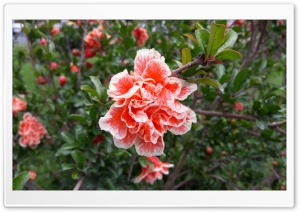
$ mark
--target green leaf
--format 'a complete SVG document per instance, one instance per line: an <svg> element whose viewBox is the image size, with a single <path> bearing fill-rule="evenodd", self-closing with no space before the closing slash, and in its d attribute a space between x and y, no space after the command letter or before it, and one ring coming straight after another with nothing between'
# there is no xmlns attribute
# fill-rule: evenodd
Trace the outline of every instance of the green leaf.
<svg viewBox="0 0 300 212"><path fill-rule="evenodd" d="M65 143L67 144L62 145L60 149L56 152L55 157L59 156L60 155L69 155L71 153L72 149L77 148L80 146L76 143Z"/></svg>
<svg viewBox="0 0 300 212"><path fill-rule="evenodd" d="M77 172L73 172L71 176L73 180L77 180L80 179L81 175L82 177L81 173L80 173L76 171Z"/></svg>
<svg viewBox="0 0 300 212"><path fill-rule="evenodd" d="M226 25L227 24L227 20L216 20L216 24L221 24Z"/></svg>
<svg viewBox="0 0 300 212"><path fill-rule="evenodd" d="M227 31L226 29L227 33L225 37L225 40L219 49L218 48L217 54L218 54L224 50L232 47L236 41L238 37L238 34L234 31L232 29L228 29Z"/></svg>
<svg viewBox="0 0 300 212"><path fill-rule="evenodd" d="M64 171L69 170L74 168L76 167L72 164L63 163L62 166L62 170Z"/></svg>
<svg viewBox="0 0 300 212"><path fill-rule="evenodd" d="M31 175L31 173L27 171L21 173L13 179L13 190L21 190L26 182L30 179Z"/></svg>
<svg viewBox="0 0 300 212"><path fill-rule="evenodd" d="M228 74L225 74L220 78L219 83L221 84L225 84L223 83L227 82L228 78L229 80L229 75Z"/></svg>
<svg viewBox="0 0 300 212"><path fill-rule="evenodd" d="M23 27L22 30L24 34L28 35L29 31L30 31L27 27Z"/></svg>
<svg viewBox="0 0 300 212"><path fill-rule="evenodd" d="M178 66L179 68L183 66L181 62L177 60L173 60Z"/></svg>
<svg viewBox="0 0 300 212"><path fill-rule="evenodd" d="M101 97L102 91L102 85L100 81L97 77L93 76L90 76L90 78L94 85L96 89L96 90L100 97Z"/></svg>
<svg viewBox="0 0 300 212"><path fill-rule="evenodd" d="M200 70L196 72L198 73L196 74L207 75L207 71L206 73L204 70Z"/></svg>
<svg viewBox="0 0 300 212"><path fill-rule="evenodd" d="M49 43L49 51L50 53L54 53L55 49L55 45L54 42L50 42L52 43Z"/></svg>
<svg viewBox="0 0 300 212"><path fill-rule="evenodd" d="M46 35L40 31L41 30L35 29L34 28L30 30L28 34L28 37L31 39L33 39L46 38Z"/></svg>
<svg viewBox="0 0 300 212"><path fill-rule="evenodd" d="M191 52L189 48L185 48L183 49L182 50L182 64L184 65L190 62L191 62L192 59Z"/></svg>
<svg viewBox="0 0 300 212"><path fill-rule="evenodd" d="M61 131L61 135L66 142L69 143L76 143L76 141L72 135L68 132L67 131L63 131L62 133Z"/></svg>
<svg viewBox="0 0 300 212"><path fill-rule="evenodd" d="M78 150L74 150L71 154L71 155L73 159L76 163L79 168L82 169L83 169L84 165L85 167L86 161L84 154L82 152Z"/></svg>
<svg viewBox="0 0 300 212"><path fill-rule="evenodd" d="M146 165L150 165L151 168L153 171L154 167L153 163L148 160L144 157L140 157L139 160L140 165L145 168L148 166Z"/></svg>
<svg viewBox="0 0 300 212"><path fill-rule="evenodd" d="M80 122L81 122L85 123L87 120L87 118L85 116L76 114L71 114L69 117Z"/></svg>
<svg viewBox="0 0 300 212"><path fill-rule="evenodd" d="M33 66L29 63L25 63L20 71L20 73L23 79L25 88L31 92L35 93L39 91L36 88L36 75L35 77Z"/></svg>
<svg viewBox="0 0 300 212"><path fill-rule="evenodd" d="M193 22L194 24L197 29L203 29L203 28L198 22L194 21Z"/></svg>
<svg viewBox="0 0 300 212"><path fill-rule="evenodd" d="M219 48L224 41L225 37L225 25L219 24L215 24L213 21L211 24L211 30L209 36L209 40L207 50L207 57L208 57L212 56L216 54Z"/></svg>
<svg viewBox="0 0 300 212"><path fill-rule="evenodd" d="M49 27L52 28L55 23L59 22L59 20L49 20Z"/></svg>
<svg viewBox="0 0 300 212"><path fill-rule="evenodd" d="M221 78L225 73L225 68L223 64L218 64L217 66L216 64L216 69L217 79L220 80Z"/></svg>
<svg viewBox="0 0 300 212"><path fill-rule="evenodd" d="M131 154L127 151L122 149L118 149L113 151L109 154L109 157L114 157L127 156L131 156Z"/></svg>
<svg viewBox="0 0 300 212"><path fill-rule="evenodd" d="M88 85L82 85L81 88L81 90L83 90L90 94L92 97L97 97L99 100L100 97L97 91L93 89Z"/></svg>
<svg viewBox="0 0 300 212"><path fill-rule="evenodd" d="M259 128L263 130L266 129L269 123L268 120L264 119L259 119L257 118L256 120L256 124Z"/></svg>
<svg viewBox="0 0 300 212"><path fill-rule="evenodd" d="M236 76L233 83L234 87L234 92L238 91L242 86L249 72L249 69L244 69L240 71Z"/></svg>
<svg viewBox="0 0 300 212"><path fill-rule="evenodd" d="M202 52L205 54L206 52L207 45L209 37L209 33L208 31L203 29L200 29L195 31L195 35Z"/></svg>
<svg viewBox="0 0 300 212"><path fill-rule="evenodd" d="M195 42L197 45L198 43L198 42L196 38L191 34L189 33L185 33L187 34L182 34L185 36L189 38Z"/></svg>
<svg viewBox="0 0 300 212"><path fill-rule="evenodd" d="M223 93L224 93L224 89L223 87L219 82L208 77L204 77L206 78L192 79L187 81L192 82L202 83L205 84L210 85L221 91Z"/></svg>
<svg viewBox="0 0 300 212"><path fill-rule="evenodd" d="M224 50L221 52L216 56L216 60L226 60L241 59L242 57L240 53L234 50L232 50L226 49L228 50Z"/></svg>
<svg viewBox="0 0 300 212"><path fill-rule="evenodd" d="M95 107L91 107L90 112L89 110L89 114L92 120L95 122L96 122L98 118L97 114L98 116L98 112L96 108Z"/></svg>

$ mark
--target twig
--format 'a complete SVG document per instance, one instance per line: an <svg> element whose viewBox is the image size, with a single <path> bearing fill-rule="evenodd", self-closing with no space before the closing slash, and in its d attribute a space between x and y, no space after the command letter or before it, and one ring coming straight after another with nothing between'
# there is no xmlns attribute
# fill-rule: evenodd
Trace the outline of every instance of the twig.
<svg viewBox="0 0 300 212"><path fill-rule="evenodd" d="M136 155L134 155L131 159L130 164L129 173L128 171L127 181L130 181L133 169L134 163L136 159Z"/></svg>
<svg viewBox="0 0 300 212"><path fill-rule="evenodd" d="M196 65L204 65L205 61L204 54L200 54L194 61L190 62L183 66L177 69L173 70L171 76L176 76L183 71Z"/></svg>
<svg viewBox="0 0 300 212"><path fill-rule="evenodd" d="M269 128L273 129L278 132L284 135L286 135L286 131L285 131L282 129L278 127L271 127Z"/></svg>
<svg viewBox="0 0 300 212"><path fill-rule="evenodd" d="M251 88L253 88L253 86L250 86L250 87L243 89L240 90L233 94L232 95L233 98L237 96L242 93Z"/></svg>
<svg viewBox="0 0 300 212"><path fill-rule="evenodd" d="M216 175L211 175L211 177L212 177L221 181L221 182L226 183L230 186L236 190L244 190L238 186L237 185L230 182L226 182L228 181L220 176Z"/></svg>
<svg viewBox="0 0 300 212"><path fill-rule="evenodd" d="M85 175L83 176L78 180L76 185L73 190L79 190L85 178Z"/></svg>
<svg viewBox="0 0 300 212"><path fill-rule="evenodd" d="M268 187L269 186L275 181L277 180L281 180L280 179L282 175L281 173L277 173L276 171L272 171L272 174L267 178L263 180L261 184L263 185L261 185L259 184L252 187L252 190L261 190L263 187L264 186Z"/></svg>
<svg viewBox="0 0 300 212"><path fill-rule="evenodd" d="M171 190L176 190L185 184L195 179L192 179L194 178L190 179L189 179L181 182L174 186Z"/></svg>
<svg viewBox="0 0 300 212"><path fill-rule="evenodd" d="M286 124L286 120L279 122L274 122L268 125L270 127L275 127L280 126Z"/></svg>
<svg viewBox="0 0 300 212"><path fill-rule="evenodd" d="M213 111L195 110L195 113L203 115L214 116L229 118L241 119L255 122L256 120L257 119L253 116L239 114L235 114L225 113ZM281 121L283 122L274 122L268 125L268 127L275 130L280 133L284 135L286 135L286 132L278 127L279 126L283 125L287 122L285 121Z"/></svg>

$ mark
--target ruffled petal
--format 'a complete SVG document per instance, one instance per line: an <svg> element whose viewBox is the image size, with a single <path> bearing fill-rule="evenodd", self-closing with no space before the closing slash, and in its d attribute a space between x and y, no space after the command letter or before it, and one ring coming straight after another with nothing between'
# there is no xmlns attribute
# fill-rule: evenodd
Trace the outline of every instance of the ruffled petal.
<svg viewBox="0 0 300 212"><path fill-rule="evenodd" d="M151 60L156 59L160 59L163 63L165 58L161 57L160 53L153 49L143 49L138 51L134 62L134 71L137 75L141 76L145 70L147 63Z"/></svg>
<svg viewBox="0 0 300 212"><path fill-rule="evenodd" d="M127 132L127 127L125 122L121 118L124 111L124 108L115 107L113 104L107 114L103 117L100 118L99 123L100 128L103 130L110 132L114 137L118 139L122 139L126 136Z"/></svg>
<svg viewBox="0 0 300 212"><path fill-rule="evenodd" d="M125 121L126 126L129 128L133 128L138 124L132 117L129 113L129 109L127 108L125 108L121 116L121 119L124 123Z"/></svg>
<svg viewBox="0 0 300 212"><path fill-rule="evenodd" d="M173 77L169 77L168 82L165 86L165 88L169 90L173 95L175 97L177 97L180 92L182 89L182 83L178 80L177 80L178 78Z"/></svg>
<svg viewBox="0 0 300 212"><path fill-rule="evenodd" d="M179 102L180 101L175 100L173 102L167 101L167 104L169 108L175 112L180 113L186 112L186 111L190 110L189 108Z"/></svg>
<svg viewBox="0 0 300 212"><path fill-rule="evenodd" d="M127 70L124 70L124 71L117 74L112 77L109 87L109 89L107 92L109 96L115 99L122 98L129 98L134 95L139 88L139 86L135 85L134 86L134 81L132 77L129 75Z"/></svg>
<svg viewBox="0 0 300 212"><path fill-rule="evenodd" d="M145 142L144 140L140 139L137 140L135 144L135 147L138 154L144 156L162 155L163 154L164 146L163 138L161 137L159 137L156 144L154 144L151 142Z"/></svg>
<svg viewBox="0 0 300 212"><path fill-rule="evenodd" d="M126 136L122 139L118 139L114 137L113 138L115 146L119 148L127 149L131 147L135 143L137 136L136 134L132 134L128 132L127 132Z"/></svg>
<svg viewBox="0 0 300 212"><path fill-rule="evenodd" d="M158 59L154 59L149 61L148 62L145 69L145 70L142 75L142 77L146 79L148 78L152 79L157 83L161 83L162 85L166 84L167 80L167 77L171 75L171 72L167 64Z"/></svg>
<svg viewBox="0 0 300 212"><path fill-rule="evenodd" d="M195 112L190 109L187 111L187 115L185 120L182 125L170 128L169 131L176 135L180 135L184 134L190 130L192 125L192 123L196 123L197 122L196 117L196 116Z"/></svg>
<svg viewBox="0 0 300 212"><path fill-rule="evenodd" d="M150 170L150 166L145 167L147 168L142 167L142 172L139 176L135 178L134 183L139 183L149 174Z"/></svg>
<svg viewBox="0 0 300 212"><path fill-rule="evenodd" d="M174 77L170 77L171 80L179 82L181 85L181 89L177 96L178 101L179 100L183 100L187 98L190 94L197 90L197 85L195 83L191 83L187 82L184 80Z"/></svg>

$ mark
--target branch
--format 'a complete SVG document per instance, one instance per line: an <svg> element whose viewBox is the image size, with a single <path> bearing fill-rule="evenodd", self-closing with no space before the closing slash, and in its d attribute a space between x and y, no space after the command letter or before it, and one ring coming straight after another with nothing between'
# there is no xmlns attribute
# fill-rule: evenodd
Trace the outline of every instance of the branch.
<svg viewBox="0 0 300 212"><path fill-rule="evenodd" d="M192 179L194 178L190 179L189 179L181 182L174 186L171 190L176 190L185 184L195 179Z"/></svg>
<svg viewBox="0 0 300 212"><path fill-rule="evenodd" d="M195 60L191 62L187 63L187 64L177 69L173 70L171 76L176 76L183 71L192 67L196 65L205 65L205 63L206 63L204 54L199 54Z"/></svg>
<svg viewBox="0 0 300 212"><path fill-rule="evenodd" d="M274 181L279 180L281 180L279 179L283 176L282 175L281 173L278 173L274 170L273 170L271 175L267 178L263 180L261 184L263 185L258 184L252 187L252 190L259 190L263 189L263 186L267 187L271 185Z"/></svg>
<svg viewBox="0 0 300 212"><path fill-rule="evenodd" d="M241 119L251 121L255 121L256 119L255 117L247 115L236 114L224 113L213 111L196 110L195 113L203 115L214 116L229 118Z"/></svg>
<svg viewBox="0 0 300 212"><path fill-rule="evenodd" d="M250 87L243 89L240 90L233 94L232 94L231 98L232 96L233 98L237 96L242 93L251 88L253 88L253 86L250 86Z"/></svg>
<svg viewBox="0 0 300 212"><path fill-rule="evenodd" d="M212 175L210 176L218 180L219 180L224 183L226 183L230 186L236 190L244 190L241 188L237 185L233 183L229 182L227 182L227 180L220 176L216 175Z"/></svg>
<svg viewBox="0 0 300 212"><path fill-rule="evenodd" d="M136 155L134 155L131 159L130 166L127 178L128 183L130 181L133 169L134 164L136 159Z"/></svg>
<svg viewBox="0 0 300 212"><path fill-rule="evenodd" d="M73 190L76 191L74 190L79 190L85 178L85 175L83 176L78 180L76 185Z"/></svg>
<svg viewBox="0 0 300 212"><path fill-rule="evenodd" d="M256 120L256 118L252 116L246 115L236 114L224 113L213 111L195 110L195 113L203 115L211 116L215 116L229 118L241 119L255 122ZM286 131L283 130L277 127L286 124L286 121L282 121L280 122L274 122L268 125L268 127L275 130L280 133L284 135L286 135Z"/></svg>

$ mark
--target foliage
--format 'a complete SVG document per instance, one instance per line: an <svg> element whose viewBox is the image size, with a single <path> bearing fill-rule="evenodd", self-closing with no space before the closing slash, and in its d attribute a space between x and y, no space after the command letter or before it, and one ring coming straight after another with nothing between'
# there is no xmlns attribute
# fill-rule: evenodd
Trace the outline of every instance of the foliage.
<svg viewBox="0 0 300 212"><path fill-rule="evenodd" d="M19 125L24 113L18 113L13 118L13 175L16 180L23 176L24 189L72 190L81 178L85 177L80 189L93 190L150 190L171 189L194 190L230 190L234 189L249 190L255 189L272 190L279 190L281 186L286 184L286 140L284 120L286 119L286 88L285 84L286 70L286 25L274 20L270 21L249 20L240 25L234 23L226 25L230 21L161 21L157 20L141 21L72 21L64 22L53 20L47 21L27 20L22 22L23 32L27 39L27 44L13 43L13 96L26 100L28 112L39 118L47 130L47 134L36 149L24 148L19 145ZM170 174L152 185L143 182L135 184L134 179L148 163L146 159L138 155L133 147L126 150L115 147L111 135L105 131L101 131L98 125L99 118L106 114L113 102L106 93L111 77L125 69L132 71L137 50L142 48L155 49L163 55L172 71L187 67L175 76L198 84L198 90L182 103L197 112L197 123L192 125L191 131L180 137L168 132L164 135L165 147L164 155L159 156L160 160L174 164L174 168L170 168ZM101 24L103 36L99 41L101 45L93 57L86 57L84 39L85 35ZM138 46L136 38L131 32L137 27L145 28L149 36L143 46ZM29 179L27 170L35 170L37 176L33 183L24 183ZM48 82L42 85L37 83L37 76L43 76ZM61 87L58 77L63 74L68 81ZM61 22L59 33L53 35L51 29ZM235 101L243 105L243 110L237 110L234 106ZM57 62L58 68L54 69L50 68L50 62ZM71 65L77 65L79 72L71 72ZM80 57L72 53L72 49L79 49ZM100 142L94 142L98 135L105 137ZM212 147L213 153L206 153L206 147ZM41 39L46 39L46 45L40 43ZM14 189L21 189L22 185L16 187L14 182ZM199 62L189 67L195 60ZM86 63L90 63L93 67L88 67Z"/></svg>

